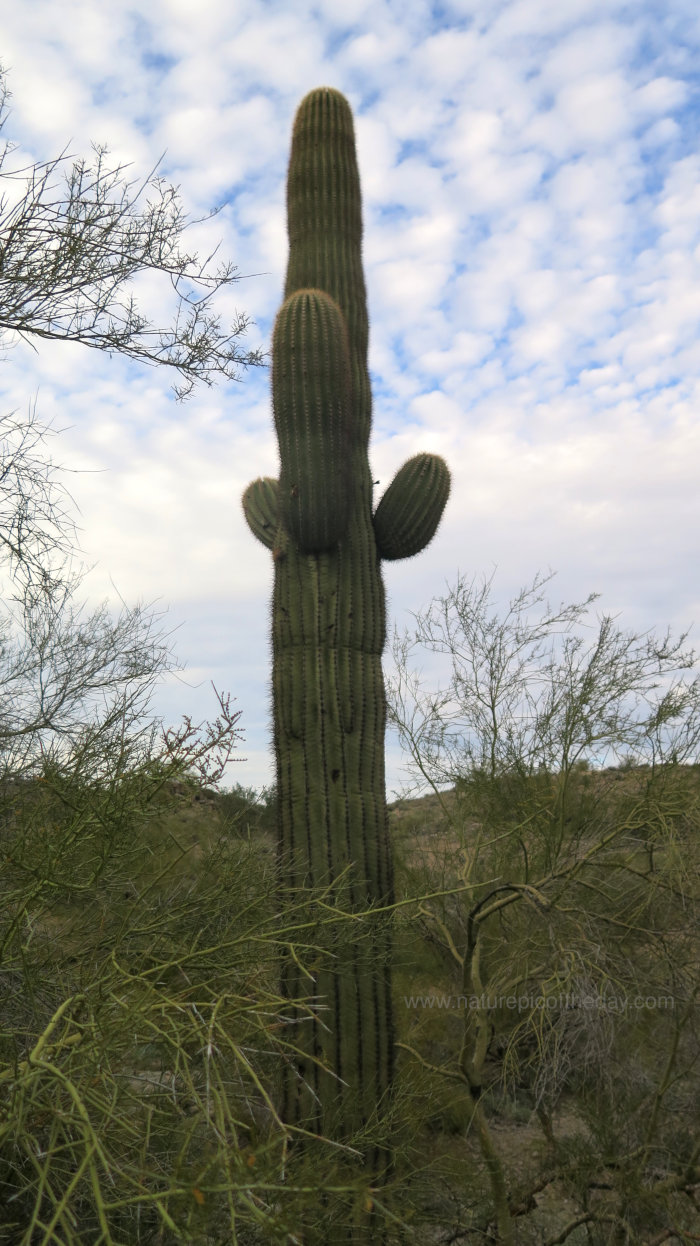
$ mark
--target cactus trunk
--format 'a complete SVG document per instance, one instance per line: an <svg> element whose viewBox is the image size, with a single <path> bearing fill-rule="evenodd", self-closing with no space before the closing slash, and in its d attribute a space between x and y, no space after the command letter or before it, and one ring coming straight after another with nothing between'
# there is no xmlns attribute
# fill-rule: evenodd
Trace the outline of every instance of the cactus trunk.
<svg viewBox="0 0 700 1246"><path fill-rule="evenodd" d="M275 574L272 614L274 735L277 770L280 868L293 888L341 885L340 907L359 913L392 903L392 873L385 793L384 748L386 708L381 659L385 638L385 602L379 559L411 556L425 546L435 532L449 491L449 473L441 458L419 454L394 479L374 519L368 449L371 418L371 396L367 360L368 321L361 251L362 217L352 115L342 94L322 87L304 98L296 116L288 180L289 258L285 294L273 337L273 406L280 453L280 480L256 480L244 494L244 511L252 531L273 553ZM387 1103L393 1064L389 925L380 913L346 924L355 928L333 945L333 959L322 958L313 985L291 953L283 967L283 987L288 996L298 1057L286 1076L282 1109L286 1121L342 1142L357 1139ZM292 1001L312 995L320 1009L316 1022ZM366 1158L371 1173L378 1174L383 1162L371 1145Z"/></svg>
<svg viewBox="0 0 700 1246"><path fill-rule="evenodd" d="M273 617L273 699L279 809L279 860L292 887L323 887L344 876L338 907L358 912L392 900L391 864L387 828L384 777L385 706L379 642L384 605L377 565L356 519L341 550L313 555L286 554L286 567L276 569ZM392 1038L388 925L378 917L372 920L373 937L354 940L352 929L341 933L331 969L319 970L313 987L292 958L285 963L284 990L291 1000L312 994L322 1009L320 1023L311 1028L300 1019L301 1033L289 1035L310 1052L286 1078L283 1118L339 1140L348 1140L371 1120L391 1081ZM343 609L343 599L352 601L353 578L375 607L375 628L361 618L361 605ZM362 573L354 575L351 554L364 548ZM352 642L356 632L363 634L364 649Z"/></svg>

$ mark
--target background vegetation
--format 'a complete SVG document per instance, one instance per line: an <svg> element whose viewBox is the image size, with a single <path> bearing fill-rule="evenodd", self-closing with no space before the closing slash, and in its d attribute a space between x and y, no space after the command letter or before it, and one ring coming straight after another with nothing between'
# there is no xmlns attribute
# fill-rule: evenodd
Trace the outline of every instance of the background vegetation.
<svg viewBox="0 0 700 1246"><path fill-rule="evenodd" d="M288 948L306 968L312 1009L314 971L341 939L366 937L372 917L347 919L341 894L289 896L275 858L275 792L216 791L216 780L237 739L237 717L224 702L216 723L166 733L149 719L144 665L114 669L98 715L94 695L71 702L70 731L51 735L38 723L34 752L9 731L0 797L2 823L0 1239L9 1243L329 1242L338 1216L374 1202L393 1241L609 1244L696 1241L700 1232L698 1106L698 849L700 769L694 762L698 702L692 655L668 638L628 638L603 618L583 638L584 605L551 612L537 582L501 617L484 587L464 586L417 618L415 634L395 638L396 675L390 687L392 713L415 771L432 794L396 802L389 811L397 865L394 965L400 1067L392 1112L375 1126L380 1140L390 1131L396 1158L393 1182L378 1197L353 1171L352 1154L315 1137L300 1141L275 1113L279 1071L296 1046L278 984L280 953ZM456 660L449 688L425 690L414 666L416 648L448 637ZM142 652L166 661L150 622L140 617Z"/></svg>
<svg viewBox="0 0 700 1246"><path fill-rule="evenodd" d="M443 1105L433 1119L440 1158L426 1183L426 1204L434 1215L436 1189L452 1226L444 1240L520 1242L635 1243L697 1240L700 1139L698 1128L698 850L700 771L696 765L700 690L684 637L627 634L610 617L593 617L594 599L552 610L545 597L547 581L538 578L499 613L489 583L462 580L415 619L415 628L393 639L396 670L390 689L392 712L416 781L432 786L431 816L405 806L396 832L405 894L434 893L402 920L397 991L404 1001L403 1068L426 1076L427 1098ZM427 687L416 662L436 651L446 655L452 674L443 688Z"/></svg>

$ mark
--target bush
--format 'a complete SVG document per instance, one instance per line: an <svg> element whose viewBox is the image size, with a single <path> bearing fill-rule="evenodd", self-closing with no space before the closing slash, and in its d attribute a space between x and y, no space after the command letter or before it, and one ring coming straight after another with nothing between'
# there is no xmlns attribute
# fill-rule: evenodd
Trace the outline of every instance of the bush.
<svg viewBox="0 0 700 1246"><path fill-rule="evenodd" d="M415 778L431 786L442 813L442 854L425 845L423 891L436 894L421 904L411 928L442 955L441 987L450 1001L444 1010L425 1004L410 1013L404 1045L408 1057L461 1098L479 1143L492 1194L490 1221L502 1243L515 1243L515 1220L533 1210L533 1186L524 1193L492 1127L498 1089L529 1106L542 1127L547 1164L534 1189L565 1181L576 1197L589 1242L636 1241L644 1230L698 1229L694 1188L700 1180L698 1007L700 768L694 764L700 729L700 682L692 674L696 656L668 636L630 636L604 617L587 635L583 629L591 602L550 610L538 579L499 618L489 588L463 582L416 619L416 633L395 638L396 675L390 683L390 714L407 749ZM448 687L428 691L408 663L417 648L448 654L452 671ZM557 1114L575 1117L574 1138L558 1139Z"/></svg>

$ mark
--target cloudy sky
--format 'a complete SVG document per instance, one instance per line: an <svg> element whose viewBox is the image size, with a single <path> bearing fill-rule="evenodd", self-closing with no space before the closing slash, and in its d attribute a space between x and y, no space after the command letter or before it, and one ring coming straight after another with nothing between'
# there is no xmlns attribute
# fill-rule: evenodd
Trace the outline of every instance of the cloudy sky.
<svg viewBox="0 0 700 1246"><path fill-rule="evenodd" d="M418 0L135 0L5 0L0 17L0 56L13 98L3 137L18 142L23 159L44 160L66 148L80 156L96 141L144 174L165 154L159 171L178 186L193 218L222 205L215 222L195 229L192 242L203 251L217 241L242 274L231 302L256 319L249 343L268 345L286 264L284 185L292 119L301 96L319 84L342 89L354 109L363 187L374 409L371 463L381 493L405 458L421 449L444 454L453 472L453 493L438 536L423 556L384 568L391 618L401 624L456 577L496 573L496 591L504 601L539 570L557 570L556 601L601 592L600 607L635 629L700 621L696 539L700 524L700 152L698 148L700 13L695 0L447 0L437 5ZM159 707L169 719L214 712L210 681L235 696L246 738L231 779L257 787L273 778L268 708L271 560L243 523L239 497L251 478L278 472L266 373L258 372L176 403L166 371L142 368L75 346L43 344L37 354L20 344L5 353L0 374L3 410L26 409L36 397L39 416L64 428L54 456L79 472L68 482L77 503L91 599L157 600L167 608L184 674L163 687ZM387 788L399 786L401 757L390 741Z"/></svg>

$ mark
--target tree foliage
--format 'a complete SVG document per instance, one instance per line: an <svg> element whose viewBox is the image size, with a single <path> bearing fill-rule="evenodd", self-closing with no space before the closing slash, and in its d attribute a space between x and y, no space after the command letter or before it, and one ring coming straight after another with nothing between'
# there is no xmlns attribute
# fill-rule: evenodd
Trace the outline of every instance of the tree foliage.
<svg viewBox="0 0 700 1246"><path fill-rule="evenodd" d="M8 140L0 150L0 335L8 345L13 339L71 341L150 364L165 365L177 372L176 395L185 398L198 380L210 385L217 375L237 381L243 369L263 362L262 351L242 346L251 318L238 311L232 324L226 326L216 308L216 296L241 279L233 263L217 263L215 254L202 259L182 246L188 224L178 189L159 176L156 169L143 178L129 178L129 166L111 164L105 147L94 147L91 158L72 159L66 151L46 161L23 166L14 160L16 146ZM176 301L172 325L162 329L140 311L132 288L135 277L156 273L169 281ZM6 125L8 92L4 73L0 67L0 129Z"/></svg>
<svg viewBox="0 0 700 1246"><path fill-rule="evenodd" d="M546 580L539 577L499 613L490 582L459 581L416 618L414 630L394 637L395 675L389 679L390 715L405 746L415 784L432 788L443 810L439 849L426 837L424 864L408 884L444 892L420 903L417 917L404 919L439 959L448 995L439 1036L430 1000L409 1004L405 1057L463 1099L468 1134L477 1137L490 1188L490 1201L476 1198L469 1211L476 1242L487 1228L506 1246L521 1240L564 1242L581 1225L594 1246L679 1239L698 1226L697 1187L700 1180L700 1014L696 974L700 944L698 875L700 686L695 655L680 636L626 633L609 617L590 618L594 598L552 610L544 595ZM541 1126L544 1149L526 1177L501 1148L495 1125L504 1100L525 1105ZM578 1209L556 1233L529 1238L526 1218L537 1212L536 1193L547 1189L566 1193ZM416 665L426 652L446 655L450 675L435 689Z"/></svg>
<svg viewBox="0 0 700 1246"><path fill-rule="evenodd" d="M493 581L458 578L453 588L415 617L415 628L393 636L395 671L391 682L393 722L410 759L409 769L421 786L452 783L479 771L492 778L511 772L559 772L566 777L580 762L600 767L626 759L652 762L656 758L694 761L700 746L700 677L686 678L697 667L696 653L687 647L687 635L634 634L619 627L612 616L591 617L595 593L580 602L552 607L545 596L550 577L538 576L517 594L500 616L493 598ZM447 684L427 690L411 659L420 651L445 657L450 674Z"/></svg>

